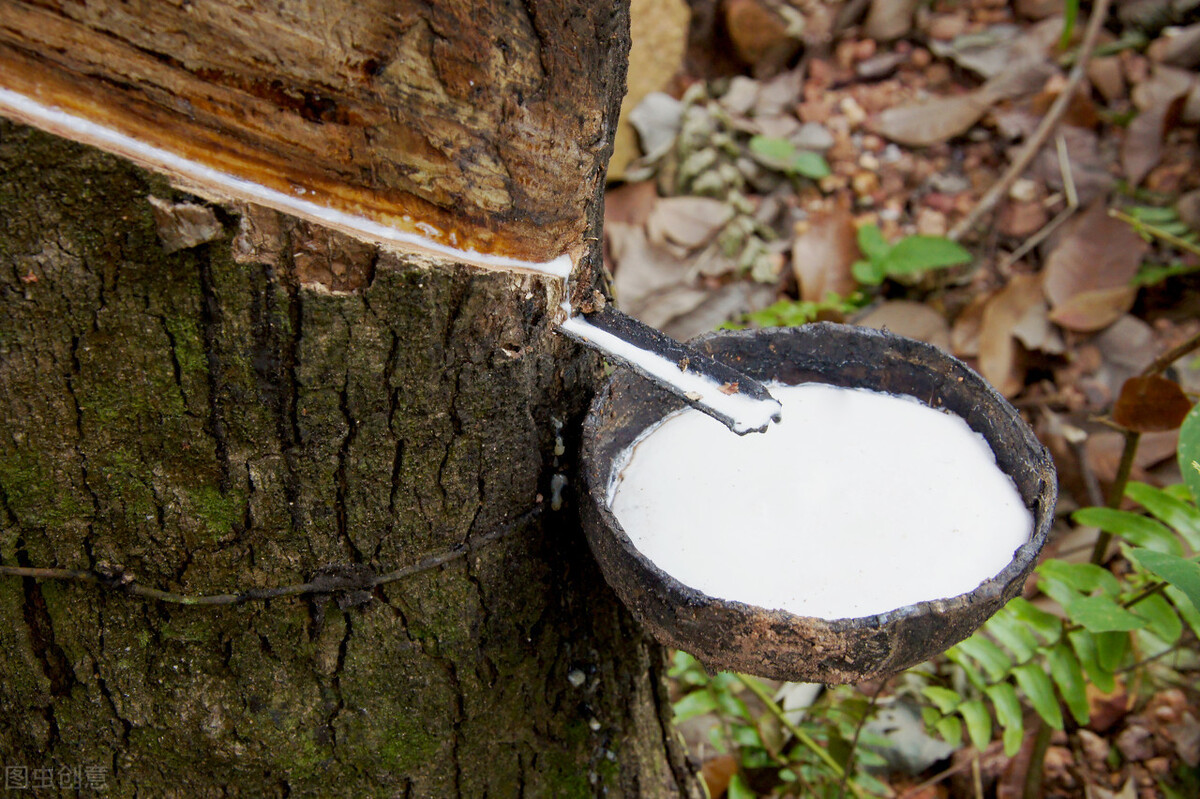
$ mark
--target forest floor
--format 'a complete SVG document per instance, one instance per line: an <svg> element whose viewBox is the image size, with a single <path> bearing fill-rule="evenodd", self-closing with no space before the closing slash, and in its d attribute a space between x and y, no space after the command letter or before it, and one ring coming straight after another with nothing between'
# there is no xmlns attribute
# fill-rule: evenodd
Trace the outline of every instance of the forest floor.
<svg viewBox="0 0 1200 799"><path fill-rule="evenodd" d="M1179 421L1200 390L1200 358L1192 351L1162 371L1170 386L1145 409L1113 409L1127 381L1153 366L1157 357L1200 333L1200 3L1174 0L1087 3L1067 22L1075 3L1060 0L895 2L726 0L692 3L692 21L650 21L659 49L674 24L682 57L623 117L627 143L615 160L606 201L605 250L619 307L681 339L723 326L775 326L827 319L881 328L938 345L973 366L1019 409L1054 455L1060 479L1059 519L1046 555L1070 564L1089 562L1097 530L1071 518L1078 509L1106 505L1132 428L1141 433L1129 477L1188 502L1178 462ZM1135 634L1112 683L1086 685L1086 702L1046 737L1038 734L1035 692L1018 679L1024 723L1003 718L994 696L994 742L961 710L971 735L940 723L954 708L931 714L929 681L919 674L824 693L802 723L798 706L807 689L763 681L786 720L731 675L712 677L680 655L675 674L682 730L714 797L838 795L847 787L788 755L800 723L842 764L866 775L849 789L859 795L930 797L1086 796L1096 799L1197 795L1200 790L1200 696L1195 615L1180 609L1183 625L1162 653ZM1123 550L1113 548L1100 563L1120 580L1134 573ZM831 720L840 708L860 708L850 725ZM640 80L635 2L635 50L630 85ZM1195 561L1195 538L1181 533L1183 553ZM1030 733L1001 742L1012 722ZM1025 599L1043 600L1031 579Z"/></svg>

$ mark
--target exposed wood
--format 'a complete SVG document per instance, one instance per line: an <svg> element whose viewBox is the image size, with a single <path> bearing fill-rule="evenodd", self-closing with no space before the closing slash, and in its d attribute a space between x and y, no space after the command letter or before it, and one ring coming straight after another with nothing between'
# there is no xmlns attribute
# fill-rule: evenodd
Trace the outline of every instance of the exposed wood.
<svg viewBox="0 0 1200 799"><path fill-rule="evenodd" d="M0 5L0 87L176 155L279 192L429 239L436 244L538 262L578 253L587 228L586 209L602 176L610 140L608 106L623 90L623 16L605 4L544 0L498 2L391 0L333 3L286 0L275 3L91 0L86 2L1 0ZM90 138L35 118L8 103L0 113L82 141ZM152 167L180 172L157 158L89 140Z"/></svg>

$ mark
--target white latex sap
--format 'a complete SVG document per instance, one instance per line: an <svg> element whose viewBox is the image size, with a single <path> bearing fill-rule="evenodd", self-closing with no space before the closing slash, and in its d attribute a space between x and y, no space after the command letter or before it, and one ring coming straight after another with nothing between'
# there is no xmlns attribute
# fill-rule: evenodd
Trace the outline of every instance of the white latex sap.
<svg viewBox="0 0 1200 799"><path fill-rule="evenodd" d="M810 384L770 387L783 406L783 420L760 435L737 437L716 421L690 408L672 415L643 435L615 466L608 503L635 546L666 573L708 595L825 619L868 616L911 604L967 593L1002 570L1031 535L1033 522L1011 479L999 470L989 445L960 418L905 398L864 390Z"/></svg>
<svg viewBox="0 0 1200 799"><path fill-rule="evenodd" d="M706 375L681 369L678 364L658 353L641 348L591 324L583 316L568 316L559 326L565 330L591 342L596 347L611 355L628 361L673 387L679 396L690 396L693 400L722 414L732 420L731 429L740 434L766 427L780 413L780 403L772 398L758 399L735 390L727 394L721 385ZM570 313L569 305L565 310Z"/></svg>

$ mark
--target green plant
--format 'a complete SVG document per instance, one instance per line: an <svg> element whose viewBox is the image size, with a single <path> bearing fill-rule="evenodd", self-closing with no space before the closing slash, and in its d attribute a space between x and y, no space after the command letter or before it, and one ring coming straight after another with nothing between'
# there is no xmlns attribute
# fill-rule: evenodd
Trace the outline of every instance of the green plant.
<svg viewBox="0 0 1200 799"><path fill-rule="evenodd" d="M1073 36L1079 9L1079 0L1064 0L1064 9L1063 25L1058 44L1059 50L1066 50L1070 43Z"/></svg>
<svg viewBox="0 0 1200 799"><path fill-rule="evenodd" d="M1191 409L1181 425L1179 442L1177 450L1177 458L1184 483L1194 498L1200 499L1200 404Z"/></svg>
<svg viewBox="0 0 1200 799"><path fill-rule="evenodd" d="M819 153L800 149L786 139L755 135L749 141L749 151L759 163L771 169L791 175L795 175L818 180L831 174L830 168L825 158Z"/></svg>
<svg viewBox="0 0 1200 799"><path fill-rule="evenodd" d="M1053 730L1089 723L1088 683L1107 694L1115 690L1119 675L1138 683L1175 679L1171 657L1184 658L1188 643L1200 637L1200 511L1200 410L1192 408L1182 420L1178 456L1185 483L1162 489L1127 479L1141 432L1181 425L1177 407L1164 412L1162 389L1138 398L1143 385L1168 382L1157 373L1200 344L1197 336L1156 360L1141 376L1128 380L1113 417L1126 426L1126 446L1108 507L1085 507L1071 515L1075 524L1100 530L1091 563L1076 563L1054 558L1045 559L1037 569L1037 589L1055 604L1046 608L1019 597L1004 607L975 634L946 652L946 666L918 676L916 691L928 704L922 709L927 725L957 746L965 734L978 749L988 746L998 729L1007 756L1016 755L1026 736L1026 707L1033 711L1038 722L1025 794L1031 797L1040 780L1040 764ZM1117 539L1120 569L1105 567L1105 556L1113 539ZM1124 496L1141 506L1138 512L1119 509Z"/></svg>
<svg viewBox="0 0 1200 799"><path fill-rule="evenodd" d="M781 708L761 681L754 677L727 672L709 674L697 660L683 652L676 652L670 675L684 694L674 703L676 724L701 714L712 714L718 723L710 729L710 742L718 751L736 755L738 770L731 778L726 795L731 799L751 799L759 794L750 789L750 779L779 793L811 797L836 797L847 793L859 799L888 795L888 788L858 766L883 765L882 757L861 745L887 746L887 740L861 730L874 708L874 703L850 687L831 689L798 720Z"/></svg>
<svg viewBox="0 0 1200 799"><path fill-rule="evenodd" d="M929 705L925 710L926 722L953 744L962 741L962 722L972 743L982 750L999 727L1008 757L1017 753L1025 736L1022 707L1029 706L1049 728L1064 729L1064 707L1077 724L1088 724L1090 711L1084 687L1089 681L1106 694L1114 689L1117 674L1163 658L1180 645L1186 626L1200 637L1200 564L1183 553L1200 548L1200 513L1182 486L1166 491L1141 483L1129 483L1127 495L1142 505L1147 515L1108 508L1085 508L1072 515L1077 524L1097 527L1117 537L1129 571L1119 577L1100 565L1049 558L1037 568L1037 588L1061 607L1061 616L1019 597L1008 604L971 637L945 653L953 668L920 690Z"/></svg>
<svg viewBox="0 0 1200 799"><path fill-rule="evenodd" d="M884 238L878 227L872 224L864 224L858 228L857 235L858 246L865 258L854 263L852 267L853 276L863 285L877 285L887 278L910 277L932 269L944 268L969 262L972 256L964 247L944 237L919 235L906 236L894 244L889 244Z"/></svg>
<svg viewBox="0 0 1200 799"><path fill-rule="evenodd" d="M738 329L750 323L757 327L773 327L798 326L817 320L822 313L846 314L860 308L866 303L866 297L858 291L846 297L830 294L820 302L786 299L778 301L763 309L745 314L743 324L729 323L722 326L723 329Z"/></svg>
<svg viewBox="0 0 1200 799"><path fill-rule="evenodd" d="M1122 210L1113 209L1109 212L1113 217L1125 222L1147 242L1152 242L1157 239L1178 250L1200 256L1200 235L1181 220L1175 208L1149 205L1138 205ZM1153 285L1175 276L1200 271L1200 266L1177 261L1164 266L1150 262L1144 262L1133 280L1134 285L1141 286Z"/></svg>

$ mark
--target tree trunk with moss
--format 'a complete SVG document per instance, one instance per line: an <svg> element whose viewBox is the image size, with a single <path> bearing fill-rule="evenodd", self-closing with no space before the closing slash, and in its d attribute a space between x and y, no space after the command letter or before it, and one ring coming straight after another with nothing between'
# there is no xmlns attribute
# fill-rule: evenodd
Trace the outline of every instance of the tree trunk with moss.
<svg viewBox="0 0 1200 799"><path fill-rule="evenodd" d="M580 422L598 378L598 363L553 331L551 315L563 297L557 281L389 252L263 207L201 201L114 156L0 120L0 563L75 570L77 580L0 577L0 761L12 779L80 785L116 796L676 796L697 790L670 729L661 678L664 660L602 582L579 531L572 498ZM600 186L618 95L599 112L605 137L587 164L586 205L580 224L594 236L600 227ZM304 583L325 591L224 605L180 604L130 593L148 587L187 597L229 595Z"/></svg>
<svg viewBox="0 0 1200 799"><path fill-rule="evenodd" d="M570 492L580 419L595 383L597 364L551 330L547 288L539 279L397 257L263 209L215 210L207 242L168 253L163 242L198 206L159 178L95 151L3 122L0 132L0 499L0 552L4 563L113 574L112 587L69 581L1 580L0 758L8 766L93 768L114 795L337 795L478 796L673 795L686 780L665 719L661 652L646 640L600 579L578 529ZM123 594L123 579L188 595L229 594L296 583L324 574L383 575L436 555L449 559L373 589L214 607L182 606Z"/></svg>

